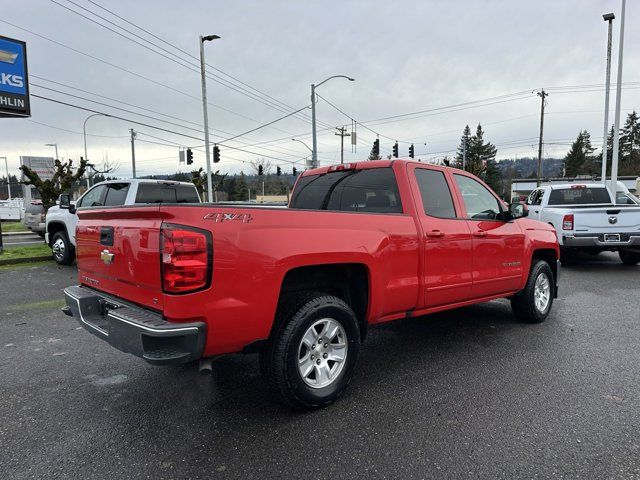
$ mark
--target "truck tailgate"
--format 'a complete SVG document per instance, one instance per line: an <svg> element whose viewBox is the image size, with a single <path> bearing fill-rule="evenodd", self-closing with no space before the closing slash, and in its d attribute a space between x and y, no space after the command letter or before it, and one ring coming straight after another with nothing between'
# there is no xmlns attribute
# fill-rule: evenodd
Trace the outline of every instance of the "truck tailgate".
<svg viewBox="0 0 640 480"><path fill-rule="evenodd" d="M78 211L79 221L76 233L78 272L81 284L161 312L163 300L161 280L160 229L162 222L159 206L145 206L143 207L122 207L107 209L82 210Z"/></svg>
<svg viewBox="0 0 640 480"><path fill-rule="evenodd" d="M640 232L640 207L630 206L613 206L603 207L579 209L575 209L574 229L576 233L627 233Z"/></svg>

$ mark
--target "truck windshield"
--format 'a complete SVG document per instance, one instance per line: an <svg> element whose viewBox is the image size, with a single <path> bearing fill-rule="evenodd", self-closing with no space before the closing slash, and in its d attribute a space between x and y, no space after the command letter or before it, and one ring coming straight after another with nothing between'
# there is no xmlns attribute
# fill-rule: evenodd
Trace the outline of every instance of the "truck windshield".
<svg viewBox="0 0 640 480"><path fill-rule="evenodd" d="M603 187L597 188L599 187L590 188L584 187L578 188L574 187L572 188L555 189L551 191L548 204L551 205L576 205L599 204L610 204L611 202L610 196L608 190Z"/></svg>
<svg viewBox="0 0 640 480"><path fill-rule="evenodd" d="M381 213L403 213L402 206L395 176L392 169L386 167L357 170L347 170L315 175L303 176L298 182L289 208L322 210Z"/></svg>

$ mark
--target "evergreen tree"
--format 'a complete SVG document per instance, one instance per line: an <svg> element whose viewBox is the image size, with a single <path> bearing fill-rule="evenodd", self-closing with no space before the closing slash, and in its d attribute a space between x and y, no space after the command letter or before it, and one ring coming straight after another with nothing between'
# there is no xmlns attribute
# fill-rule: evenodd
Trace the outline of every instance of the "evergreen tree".
<svg viewBox="0 0 640 480"><path fill-rule="evenodd" d="M237 194L238 198L236 199L242 201L246 200L250 200L249 195L249 191L245 175L243 172L241 172L236 182L237 186Z"/></svg>
<svg viewBox="0 0 640 480"><path fill-rule="evenodd" d="M497 153L497 150L495 146L489 142L485 143L483 138L484 134L480 124L478 124L475 134L471 137L469 145L467 147L467 166L466 170L479 177L486 169L488 161L494 161Z"/></svg>
<svg viewBox="0 0 640 480"><path fill-rule="evenodd" d="M469 156L469 148L471 136L469 125L466 125L463 131L461 138L460 145L458 146L456 156L454 161L450 161L450 166L461 169L463 168L464 158L465 144L466 146L466 156L468 162Z"/></svg>
<svg viewBox="0 0 640 480"><path fill-rule="evenodd" d="M493 159L488 159L486 162L486 167L483 173L483 179L492 190L501 196L504 196L506 192L503 191L503 182L502 175L498 167L497 162Z"/></svg>
<svg viewBox="0 0 640 480"><path fill-rule="evenodd" d="M624 125L620 131L620 137L619 141L620 145L620 151L621 161L629 161L634 151L640 150L640 125L638 115L635 110L633 112L629 113Z"/></svg>
<svg viewBox="0 0 640 480"><path fill-rule="evenodd" d="M591 144L590 135L586 130L582 130L577 136L565 158L565 162L566 176L571 177L575 177L576 175L593 173L594 168L592 154L594 150Z"/></svg>

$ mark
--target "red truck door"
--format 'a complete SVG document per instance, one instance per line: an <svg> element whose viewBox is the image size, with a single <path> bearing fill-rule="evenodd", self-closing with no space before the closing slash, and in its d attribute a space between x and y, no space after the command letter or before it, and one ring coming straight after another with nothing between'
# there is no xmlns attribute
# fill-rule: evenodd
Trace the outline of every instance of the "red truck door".
<svg viewBox="0 0 640 480"><path fill-rule="evenodd" d="M413 188L417 214L420 222L423 239L420 246L423 250L421 257L423 266L422 271L424 290L423 305L427 308L468 300L471 296L472 282L472 237L468 226L462 215L461 208L457 206L444 170L409 164L409 177Z"/></svg>
<svg viewBox="0 0 640 480"><path fill-rule="evenodd" d="M500 200L486 187L482 183L470 176L460 173L454 173L453 177L464 206L466 219L473 238L473 283L472 294L473 298L479 298L517 290L520 286L523 274L524 235L519 225L515 221L505 222L495 218L502 208Z"/></svg>

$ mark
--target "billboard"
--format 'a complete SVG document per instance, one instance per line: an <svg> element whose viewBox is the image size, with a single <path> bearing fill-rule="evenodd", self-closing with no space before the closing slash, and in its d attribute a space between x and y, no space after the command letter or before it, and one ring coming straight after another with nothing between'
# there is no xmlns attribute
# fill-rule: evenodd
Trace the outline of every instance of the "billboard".
<svg viewBox="0 0 640 480"><path fill-rule="evenodd" d="M30 116L30 108L27 65L26 50L26 43L22 41L0 36L0 117L23 117Z"/></svg>
<svg viewBox="0 0 640 480"><path fill-rule="evenodd" d="M55 170L55 159L51 157L20 156L20 165L25 165L31 168L35 172L37 173L41 180L52 180ZM39 197L34 187L32 186L23 185L23 197L25 200L25 206L33 200ZM26 179L23 172L21 175L21 182Z"/></svg>

